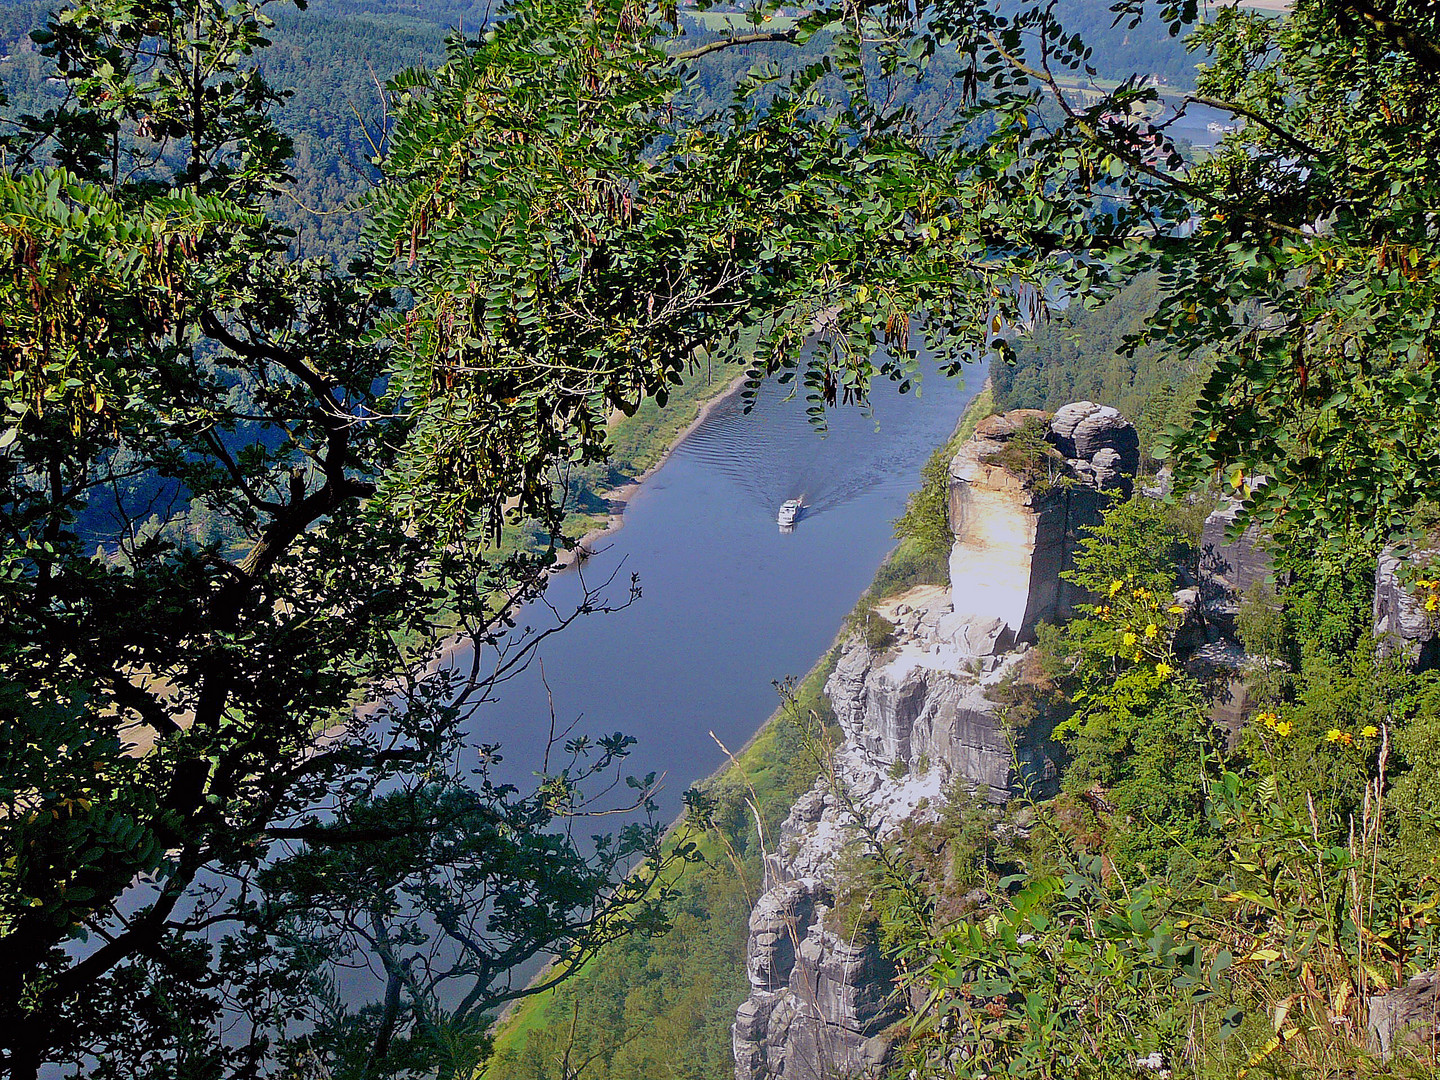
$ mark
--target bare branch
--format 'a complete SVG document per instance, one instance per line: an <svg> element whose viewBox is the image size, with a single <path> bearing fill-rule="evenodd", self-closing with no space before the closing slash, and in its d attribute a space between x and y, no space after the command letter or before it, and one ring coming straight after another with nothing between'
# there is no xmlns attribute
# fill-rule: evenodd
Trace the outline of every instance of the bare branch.
<svg viewBox="0 0 1440 1080"><path fill-rule="evenodd" d="M683 62L693 60L717 51L737 46L771 42L795 42L798 35L798 27L793 27L787 30L767 32L760 32L725 38L670 55L672 61Z"/></svg>

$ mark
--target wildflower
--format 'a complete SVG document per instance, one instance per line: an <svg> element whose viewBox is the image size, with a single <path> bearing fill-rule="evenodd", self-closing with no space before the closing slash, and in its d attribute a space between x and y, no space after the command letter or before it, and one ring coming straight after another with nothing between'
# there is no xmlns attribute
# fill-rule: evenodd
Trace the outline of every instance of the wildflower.
<svg viewBox="0 0 1440 1080"><path fill-rule="evenodd" d="M1435 611L1440 604L1440 600L1435 595L1431 595L1426 600L1425 605L1425 609L1432 612Z"/></svg>
<svg viewBox="0 0 1440 1080"><path fill-rule="evenodd" d="M1135 645L1137 641L1137 635L1133 632L1126 632L1123 636L1122 640L1124 645L1129 646Z"/></svg>
<svg viewBox="0 0 1440 1080"><path fill-rule="evenodd" d="M1353 736L1347 732L1331 728L1326 735L1326 741L1332 743L1342 743L1347 746L1353 744Z"/></svg>
<svg viewBox="0 0 1440 1080"><path fill-rule="evenodd" d="M1186 610L1184 606L1179 604L1174 604L1167 609L1170 614L1184 614Z"/></svg>
<svg viewBox="0 0 1440 1080"><path fill-rule="evenodd" d="M1121 590L1124 584L1122 580L1117 579L1112 581L1109 592L1111 597L1115 597Z"/></svg>
<svg viewBox="0 0 1440 1080"><path fill-rule="evenodd" d="M1144 632L1147 639L1153 639L1157 637L1158 633L1158 628L1156 624L1152 623L1146 626L1146 628Z"/></svg>
<svg viewBox="0 0 1440 1080"><path fill-rule="evenodd" d="M1174 668L1162 661L1156 664L1156 674L1161 678L1166 678L1172 674Z"/></svg>
<svg viewBox="0 0 1440 1080"><path fill-rule="evenodd" d="M1278 721L1273 725L1276 733L1282 737L1287 737L1293 732L1293 724L1289 721Z"/></svg>
<svg viewBox="0 0 1440 1080"><path fill-rule="evenodd" d="M1366 725L1361 731L1361 736L1365 738L1375 738L1379 733L1379 729L1374 725Z"/></svg>
<svg viewBox="0 0 1440 1080"><path fill-rule="evenodd" d="M1144 661L1144 656L1143 652L1137 651L1135 654L1134 658L1137 663Z"/></svg>

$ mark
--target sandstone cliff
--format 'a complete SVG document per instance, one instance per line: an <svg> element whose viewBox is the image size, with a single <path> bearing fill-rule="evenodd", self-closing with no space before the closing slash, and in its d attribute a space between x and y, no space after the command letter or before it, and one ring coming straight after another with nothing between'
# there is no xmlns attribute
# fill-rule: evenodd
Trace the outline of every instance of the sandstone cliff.
<svg viewBox="0 0 1440 1080"><path fill-rule="evenodd" d="M1060 576L1069 566L1081 528L1097 522L1111 495L1129 496L1139 458L1136 429L1114 409L1080 401L1063 407L1051 417L1025 409L985 419L951 462L949 512L955 540L950 559L950 583L954 612L1001 619L1018 640L1031 640L1037 623L1065 619L1084 597ZM1014 448L1037 423L1046 425L1046 460L1034 462L1035 475L1027 476L1016 467Z"/></svg>
<svg viewBox="0 0 1440 1080"><path fill-rule="evenodd" d="M1423 576L1423 571L1440 557L1440 550L1429 548L1403 553L1393 544L1384 550L1377 561L1374 597L1374 631L1380 656L1400 655L1417 671L1440 667L1440 636L1437 632L1437 617L1425 608L1425 601L1404 579L1408 563L1409 576Z"/></svg>
<svg viewBox="0 0 1440 1080"><path fill-rule="evenodd" d="M795 805L767 862L766 890L752 913L746 961L751 992L738 1011L733 1033L737 1080L818 1080L822 1077L877 1076L884 1072L889 1045L884 1032L903 1011L893 997L893 969L872 942L841 939L825 922L837 899L836 865L859 831L882 837L907 820L934 814L941 799L958 781L993 803L1006 801L1023 783L1042 796L1053 792L1056 776L1046 729L1034 725L1019 736L1006 730L990 692L1022 663L1037 622L1065 617L1083 597L1059 576L1073 555L1081 528L1097 520L1112 495L1128 496L1139 459L1134 428L1114 410L1081 401L1050 416L1024 410L986 419L950 464L950 522L954 538L948 587L921 587L877 605L877 612L895 626L893 641L876 650L855 635L845 642L826 690L843 734L832 772Z"/></svg>

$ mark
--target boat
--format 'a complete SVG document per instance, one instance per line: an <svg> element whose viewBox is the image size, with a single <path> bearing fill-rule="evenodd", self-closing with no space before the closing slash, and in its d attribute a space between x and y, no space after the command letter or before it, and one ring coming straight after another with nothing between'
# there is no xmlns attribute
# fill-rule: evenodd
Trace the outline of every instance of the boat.
<svg viewBox="0 0 1440 1080"><path fill-rule="evenodd" d="M793 526L800 516L804 508L803 496L800 498L788 500L780 506L777 518L778 524L783 527Z"/></svg>

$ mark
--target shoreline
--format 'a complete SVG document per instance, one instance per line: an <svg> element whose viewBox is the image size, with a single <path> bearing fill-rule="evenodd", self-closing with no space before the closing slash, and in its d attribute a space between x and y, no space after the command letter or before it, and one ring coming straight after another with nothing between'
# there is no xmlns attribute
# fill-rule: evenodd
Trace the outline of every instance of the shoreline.
<svg viewBox="0 0 1440 1080"><path fill-rule="evenodd" d="M718 407L737 393L744 385L746 374L742 373L733 378L724 388L701 403L695 417L671 439L655 462L645 468L639 475L615 488L598 494L607 501L608 509L603 525L584 534L572 549L557 551L554 563L542 572L544 577L557 576L580 566L592 556L600 553L592 545L623 528L624 511L629 502L640 490L644 483L662 468L684 440ZM431 657L422 670L430 672L449 664L462 649L472 641L471 636L462 630L453 632L438 642Z"/></svg>
<svg viewBox="0 0 1440 1080"><path fill-rule="evenodd" d="M739 761L783 714L785 707L783 701L761 724L738 749L732 750L719 744L728 757L710 773L692 783L691 787L720 779L730 768L739 766ZM986 379L962 411L945 444L953 442L964 432L967 439L983 416L973 415L981 408L989 407L988 402L984 406L978 405L993 388L987 373ZM830 643L806 673L795 682L797 686L813 677L834 655L849 632L846 626L848 615L842 621ZM876 570L876 576L895 555L898 543L885 554ZM667 828L667 835L683 823L686 815L683 811ZM856 600L857 609L864 600L871 587L867 587Z"/></svg>
<svg viewBox="0 0 1440 1080"><path fill-rule="evenodd" d="M694 418L671 439L655 462L645 468L640 474L617 487L598 494L608 503L604 524L584 534L572 549L558 552L555 563L549 568L548 573L555 575L568 571L599 552L592 545L623 528L625 508L646 482L662 468L679 447L709 416L714 410L734 396L744 386L747 376L742 372L716 394L706 399L700 406Z"/></svg>
<svg viewBox="0 0 1440 1080"><path fill-rule="evenodd" d="M686 786L693 787L713 783L735 769L746 780L743 759L752 749L785 715L786 705L783 700L759 725L739 748L730 748L714 739L727 756L711 772ZM983 417L979 413L990 406L986 392L994 392L987 373L986 379L961 412L944 444L948 445L963 434L967 437ZM640 483L662 465L672 451L691 433L713 408L735 391L743 380L742 376L702 407L699 414L671 444L662 457L631 484L625 485L627 500L638 488ZM848 633L847 617L842 620L829 644L795 685L799 686L813 678L831 663ZM508 1002L498 1013L490 1031L495 1036L522 1009L540 1000L532 997L520 997ZM662 836L668 841L686 824L687 811L683 809L666 827ZM894 557L898 543L885 554L876 570L876 575ZM550 969L548 963L527 981L527 986L533 985ZM862 603L870 590L869 585L856 600L856 606ZM595 530L595 535L604 535L611 527L607 524L606 530Z"/></svg>

